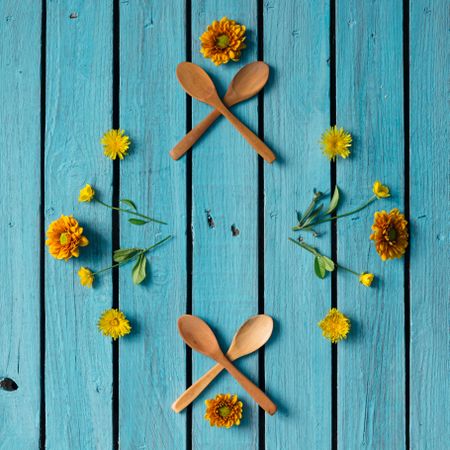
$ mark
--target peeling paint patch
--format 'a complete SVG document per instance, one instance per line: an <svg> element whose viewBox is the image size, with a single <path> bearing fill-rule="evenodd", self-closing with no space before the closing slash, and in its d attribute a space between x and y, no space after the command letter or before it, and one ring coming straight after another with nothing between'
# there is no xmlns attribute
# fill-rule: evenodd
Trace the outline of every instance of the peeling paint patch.
<svg viewBox="0 0 450 450"><path fill-rule="evenodd" d="M76 12L72 12L69 16L70 19L76 19L78 18L78 14Z"/></svg>
<svg viewBox="0 0 450 450"><path fill-rule="evenodd" d="M236 224L232 224L231 227L231 232L233 237L239 236L240 232L240 230L234 225Z"/></svg>
<svg viewBox="0 0 450 450"><path fill-rule="evenodd" d="M2 378L4 379L0 379L0 388L6 391L14 391L18 389L18 386L15 381L9 378Z"/></svg>
<svg viewBox="0 0 450 450"><path fill-rule="evenodd" d="M210 213L212 211L210 210L205 210L205 212L207 216L207 223L209 228L215 228L215 223L213 218Z"/></svg>

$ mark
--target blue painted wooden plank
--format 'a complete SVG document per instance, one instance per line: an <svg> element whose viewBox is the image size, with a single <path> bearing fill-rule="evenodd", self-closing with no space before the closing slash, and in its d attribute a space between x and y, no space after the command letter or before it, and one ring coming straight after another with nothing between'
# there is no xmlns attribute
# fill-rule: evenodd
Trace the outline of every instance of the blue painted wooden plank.
<svg viewBox="0 0 450 450"><path fill-rule="evenodd" d="M352 330L348 340L338 345L338 446L345 449L368 448L403 448L405 444L404 293L404 260L382 262L369 238L374 211L398 207L403 210L404 196L403 64L402 59L402 1L390 1L371 3L354 0L338 1L336 10L337 123L351 132L354 138L351 157L337 162L337 181L345 196L345 210L354 208L370 197L373 182L379 179L391 188L392 195L390 199L379 201L356 216L338 222L338 259L342 264L355 270L374 272L378 280L371 289L362 286L354 275L342 271L338 273L338 306L352 320Z"/></svg>
<svg viewBox="0 0 450 450"><path fill-rule="evenodd" d="M411 449L443 449L448 447L450 419L448 405L450 394L448 371L448 357L449 291L447 278L449 255L447 242L449 229L448 220L444 205L448 182L448 145L449 139L448 118L450 114L448 99L448 75L450 64L448 49L448 5L443 1L410 1L410 151L411 185L410 197L412 239L410 273L411 334L410 357L410 429Z"/></svg>
<svg viewBox="0 0 450 450"><path fill-rule="evenodd" d="M78 204L78 191L86 182L95 186L98 195L105 201L111 201L112 162L104 156L99 140L101 136L111 125L112 89L112 1L96 2L47 2L47 55L45 181L45 226L63 214L73 214L84 228L90 244L81 250L79 259L67 262L55 260L47 253L46 262L46 368L46 433L48 449L103 449L112 447L111 389L112 385L111 342L99 333L96 324L102 311L111 307L111 277L108 272L98 278L92 290L81 287L77 273L81 265L97 270L110 264L111 258L111 212L97 204Z"/></svg>
<svg viewBox="0 0 450 450"><path fill-rule="evenodd" d="M0 262L1 285L0 296L3 324L0 328L0 340L2 347L0 354L0 378L9 377L17 382L19 389L14 392L0 391L0 449L38 448L39 435L40 385L40 293L39 270L40 259L39 242L41 238L39 209L40 205L40 72L41 4L33 1L2 1L0 5L0 33L1 37L0 54L0 138L3 156L0 160L0 177L2 181L2 210L0 251L2 255Z"/></svg>
<svg viewBox="0 0 450 450"><path fill-rule="evenodd" d="M276 319L275 338L267 348L265 358L267 391L278 401L280 409L276 416L266 418L266 448L300 448L323 449L331 447L331 357L330 344L322 338L317 323L330 307L330 279L321 281L314 276L312 256L286 240L295 234L289 230L296 222L296 210L303 210L311 200L314 188L324 191L329 190L329 163L322 154L319 145L320 135L329 123L329 4L327 0L319 2L295 1L284 2L264 1L264 57L273 70L273 76L265 94L264 120L266 141L278 155L278 160L270 167L264 166L265 193L265 311ZM321 229L326 234L320 239L313 239L310 234L303 234L305 241L318 246L324 254L330 254L329 227L325 226Z"/></svg>
<svg viewBox="0 0 450 450"><path fill-rule="evenodd" d="M173 0L162 2L120 2L120 124L129 134L133 144L129 155L121 164L121 197L134 199L140 209L168 222L167 226L148 225L140 227L131 226L125 217L121 217L121 246L148 246L170 233L175 238L149 255L149 279L139 286L133 285L130 276L131 266L120 271L120 306L130 318L134 329L131 335L120 342L120 442L123 449L179 449L185 446L186 414L174 414L170 405L185 388L186 360L184 345L177 331L177 318L186 311L186 198L185 159L175 163L167 153L185 132L186 115L185 94L178 84L175 74L176 65L185 59L185 14L184 3Z"/></svg>
<svg viewBox="0 0 450 450"><path fill-rule="evenodd" d="M192 218L194 237L193 264L193 313L205 319L214 329L224 350L228 348L234 334L242 323L258 311L257 210L257 154L224 118L220 118L210 131L198 143L192 151L192 193L193 205ZM257 38L256 1L242 2L238 0L228 1L215 0L206 2L192 2L192 47L193 61L201 65L212 77L222 96L235 73L245 64L256 60ZM228 373L223 373L195 402L193 410L193 449L201 449L219 446L223 448L258 448L258 407ZM248 27L248 48L243 51L241 61L217 67L201 56L199 37L213 20L220 20L224 15ZM244 404L244 417L240 426L225 432L211 427L205 419L205 399L214 398L217 393L229 393L239 395ZM257 98L232 108L234 112L250 128L257 132ZM258 358L254 355L236 363L253 381L258 382ZM193 381L201 376L212 364L209 358L193 353ZM210 107L193 100L192 119L194 126L210 111ZM215 227L209 226L206 211L210 211ZM239 236L233 236L231 229L233 223L239 231Z"/></svg>

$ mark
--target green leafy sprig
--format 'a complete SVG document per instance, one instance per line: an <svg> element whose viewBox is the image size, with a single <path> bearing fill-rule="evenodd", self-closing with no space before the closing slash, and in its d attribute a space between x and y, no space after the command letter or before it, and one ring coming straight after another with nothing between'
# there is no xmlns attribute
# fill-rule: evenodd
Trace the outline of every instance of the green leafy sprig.
<svg viewBox="0 0 450 450"><path fill-rule="evenodd" d="M150 251L161 245L173 237L170 235L146 248L123 248L115 250L113 254L113 261L117 263L93 273L93 277L101 273L114 268L119 267L132 261L136 260L136 264L133 266L132 273L132 280L134 284L139 284L143 282L147 275L147 265L148 263L146 254Z"/></svg>
<svg viewBox="0 0 450 450"><path fill-rule="evenodd" d="M342 214L332 216L332 214L338 206L340 199L340 192L338 186L336 185L328 207L325 212L322 212L324 207L323 203L318 204L319 202L325 195L320 192L314 193L313 199L303 215L297 211L297 216L298 224L292 227L292 231L306 231L314 233L313 234L315 238L319 235L315 229L318 225L352 215L362 210L378 199L377 195L373 195L369 200L357 208Z"/></svg>
<svg viewBox="0 0 450 450"><path fill-rule="evenodd" d="M338 268L349 272L359 277L364 273L358 273L341 265L334 262L333 260L326 256L321 254L316 248L302 241L291 238L287 238L292 242L310 253L314 255L314 272L318 278L323 279L326 277L327 272L332 272Z"/></svg>
<svg viewBox="0 0 450 450"><path fill-rule="evenodd" d="M128 199L120 199L120 203L128 206L128 208L123 208L109 205L95 197L94 200L104 206L117 211L128 214L133 215L140 218L129 218L128 221L131 224L140 226L152 222L164 225L167 225L167 223L163 221L153 218L138 212L138 210L135 204L132 200Z"/></svg>

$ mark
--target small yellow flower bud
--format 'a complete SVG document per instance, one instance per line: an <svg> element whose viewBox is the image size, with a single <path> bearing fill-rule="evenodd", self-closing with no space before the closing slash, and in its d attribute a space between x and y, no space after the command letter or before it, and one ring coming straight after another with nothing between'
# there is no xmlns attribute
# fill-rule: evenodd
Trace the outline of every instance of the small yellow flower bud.
<svg viewBox="0 0 450 450"><path fill-rule="evenodd" d="M88 184L86 184L85 187L80 190L79 197L79 202L89 202L94 198L95 192L92 187Z"/></svg>
<svg viewBox="0 0 450 450"><path fill-rule="evenodd" d="M94 281L94 275L90 269L83 267L82 266L78 272L78 273L80 280L81 285L86 287L91 288Z"/></svg>
<svg viewBox="0 0 450 450"><path fill-rule="evenodd" d="M378 198L385 198L390 197L390 191L388 187L384 185L379 181L375 181L374 185L373 186L373 192L376 196Z"/></svg>
<svg viewBox="0 0 450 450"><path fill-rule="evenodd" d="M367 273L363 272L359 277L359 279L360 283L367 287L370 287L374 279L374 274L370 273Z"/></svg>

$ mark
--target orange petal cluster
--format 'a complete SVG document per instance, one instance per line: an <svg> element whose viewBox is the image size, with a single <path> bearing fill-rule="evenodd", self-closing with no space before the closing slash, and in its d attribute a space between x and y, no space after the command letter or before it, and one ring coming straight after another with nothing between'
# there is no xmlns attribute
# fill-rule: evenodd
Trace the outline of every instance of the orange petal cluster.
<svg viewBox="0 0 450 450"><path fill-rule="evenodd" d="M241 51L246 47L244 43L246 27L237 23L233 20L229 20L226 16L219 21L214 21L200 37L201 45L201 52L205 58L209 58L217 66L228 63L230 60L234 61L238 61L241 55Z"/></svg>
<svg viewBox="0 0 450 450"><path fill-rule="evenodd" d="M46 233L47 237L46 244L49 248L49 252L55 259L63 259L67 261L73 257L79 257L79 247L87 246L89 243L88 239L83 234L83 229L72 215L69 216L61 215L61 217L50 224Z"/></svg>

